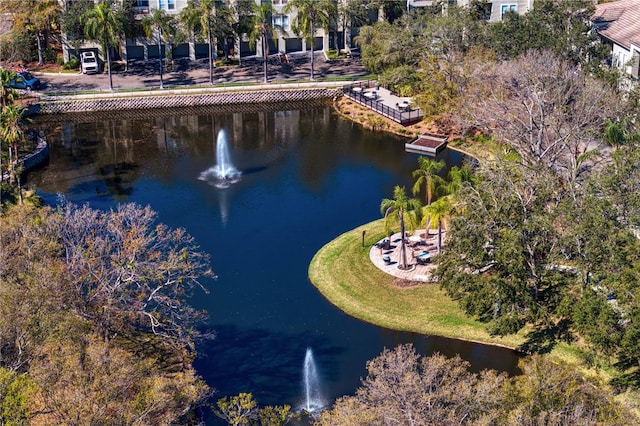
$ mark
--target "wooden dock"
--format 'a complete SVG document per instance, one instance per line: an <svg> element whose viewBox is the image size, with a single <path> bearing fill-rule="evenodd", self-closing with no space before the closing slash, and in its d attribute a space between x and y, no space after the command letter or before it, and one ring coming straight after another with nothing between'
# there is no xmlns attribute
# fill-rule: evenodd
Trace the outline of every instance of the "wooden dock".
<svg viewBox="0 0 640 426"><path fill-rule="evenodd" d="M447 137L445 136L430 134L422 134L405 144L405 151L410 152L434 156L447 145Z"/></svg>

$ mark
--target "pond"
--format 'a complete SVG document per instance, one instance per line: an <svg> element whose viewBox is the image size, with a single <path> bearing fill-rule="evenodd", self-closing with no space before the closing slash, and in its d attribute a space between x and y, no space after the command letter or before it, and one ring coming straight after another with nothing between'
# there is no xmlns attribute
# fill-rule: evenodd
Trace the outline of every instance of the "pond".
<svg viewBox="0 0 640 426"><path fill-rule="evenodd" d="M38 118L34 124L44 131L52 147L49 166L29 175L28 180L51 205L61 193L70 201L106 210L123 201L149 205L159 214L159 220L172 227L184 227L210 255L217 280L206 282L211 294L196 294L191 303L210 312L209 326L218 337L200 346L196 369L216 391L216 398L251 391L260 404L303 404L302 371L307 347L313 351L323 397L329 402L342 395L353 393L366 373L366 361L401 343L412 342L421 353L461 354L478 371L486 367L514 373L518 359L513 351L472 343L387 330L349 317L327 302L308 281L307 268L313 256L322 246L343 232L380 217L380 200L392 197L394 185L412 186L411 172L417 168L417 155L404 152L404 139L366 130L337 116L328 105L307 107L281 105L265 110L215 112L208 109L64 116ZM232 163L242 174L240 180L223 189L199 179L200 174L216 164L216 137L221 129L225 131ZM463 156L447 149L440 154L449 166L463 162Z"/></svg>

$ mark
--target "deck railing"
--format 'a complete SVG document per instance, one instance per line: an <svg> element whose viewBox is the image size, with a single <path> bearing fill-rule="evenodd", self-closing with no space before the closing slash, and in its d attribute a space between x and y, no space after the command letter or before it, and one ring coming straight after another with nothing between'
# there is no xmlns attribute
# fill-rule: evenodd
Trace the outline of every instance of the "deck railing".
<svg viewBox="0 0 640 426"><path fill-rule="evenodd" d="M343 91L344 95L358 103L363 105L392 120L403 125L409 125L421 121L424 115L420 109L407 107L403 108L399 107L391 107L385 104L380 99L371 97L364 89L371 87L369 82L359 82L359 83L348 85L343 87Z"/></svg>

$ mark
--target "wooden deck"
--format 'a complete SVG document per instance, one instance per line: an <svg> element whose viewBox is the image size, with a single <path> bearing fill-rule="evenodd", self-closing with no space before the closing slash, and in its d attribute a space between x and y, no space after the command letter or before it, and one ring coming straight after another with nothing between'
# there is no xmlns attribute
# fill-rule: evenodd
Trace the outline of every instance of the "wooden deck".
<svg viewBox="0 0 640 426"><path fill-rule="evenodd" d="M434 156L447 145L447 137L445 136L429 134L422 134L405 144L405 150L409 152Z"/></svg>
<svg viewBox="0 0 640 426"><path fill-rule="evenodd" d="M345 96L358 103L404 126L420 122L423 118L423 113L419 108L411 107L411 98L396 96L387 89L378 85L376 81L363 81L352 84L343 87L343 92Z"/></svg>

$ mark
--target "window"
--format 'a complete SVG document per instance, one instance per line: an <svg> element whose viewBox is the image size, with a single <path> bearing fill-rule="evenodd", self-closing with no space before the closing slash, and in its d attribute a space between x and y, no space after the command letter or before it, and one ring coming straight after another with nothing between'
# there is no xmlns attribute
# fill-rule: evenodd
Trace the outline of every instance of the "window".
<svg viewBox="0 0 640 426"><path fill-rule="evenodd" d="M162 10L175 10L175 0L158 0L158 8Z"/></svg>
<svg viewBox="0 0 640 426"><path fill-rule="evenodd" d="M504 17L505 13L510 12L518 13L517 12L517 5L515 4L507 4L501 6L501 18Z"/></svg>
<svg viewBox="0 0 640 426"><path fill-rule="evenodd" d="M486 2L482 3L478 3L476 7L478 12L482 18L483 19L487 21L489 21L491 17L491 13L493 5L491 2Z"/></svg>
<svg viewBox="0 0 640 426"><path fill-rule="evenodd" d="M149 0L136 0L134 7L141 8L148 8L149 6Z"/></svg>
<svg viewBox="0 0 640 426"><path fill-rule="evenodd" d="M280 27L286 30L287 29L289 28L289 16L287 15L274 15L273 18L273 26L276 27Z"/></svg>

